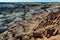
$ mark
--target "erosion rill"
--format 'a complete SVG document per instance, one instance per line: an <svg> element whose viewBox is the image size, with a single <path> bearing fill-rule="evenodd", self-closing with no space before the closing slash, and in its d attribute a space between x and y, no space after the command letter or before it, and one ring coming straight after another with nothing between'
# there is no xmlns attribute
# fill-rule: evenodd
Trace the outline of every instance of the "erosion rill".
<svg viewBox="0 0 60 40"><path fill-rule="evenodd" d="M12 25L11 25L9 29L1 35L0 36L0 40L60 40L60 11L59 10L54 12L53 9L51 12L47 12L43 13L43 15L38 15L40 16L37 15L37 17L33 17L29 19L27 19L27 16L25 20L19 21L14 21L16 22ZM40 14L41 14L41 12L36 12L36 14ZM54 8L54 10L55 10L55 9ZM33 12L33 14L34 14L34 13Z"/></svg>

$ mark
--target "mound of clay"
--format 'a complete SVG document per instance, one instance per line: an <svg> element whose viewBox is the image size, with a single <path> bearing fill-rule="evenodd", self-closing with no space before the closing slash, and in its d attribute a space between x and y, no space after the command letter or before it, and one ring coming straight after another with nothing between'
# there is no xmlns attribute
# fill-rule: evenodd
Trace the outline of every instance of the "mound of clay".
<svg viewBox="0 0 60 40"><path fill-rule="evenodd" d="M42 17L41 15L37 17L33 17L29 19L27 19L20 21L16 21L15 24L11 25L9 29L0 36L0 40L60 40L60 11L55 12L51 11L53 12L48 12L50 13L46 12L45 15L44 13Z"/></svg>

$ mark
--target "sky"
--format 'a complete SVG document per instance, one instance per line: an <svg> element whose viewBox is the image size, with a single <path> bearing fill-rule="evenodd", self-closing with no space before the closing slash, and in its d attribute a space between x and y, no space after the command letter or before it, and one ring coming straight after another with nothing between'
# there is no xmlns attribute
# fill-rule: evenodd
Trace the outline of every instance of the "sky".
<svg viewBox="0 0 60 40"><path fill-rule="evenodd" d="M0 2L60 2L60 0L0 0Z"/></svg>

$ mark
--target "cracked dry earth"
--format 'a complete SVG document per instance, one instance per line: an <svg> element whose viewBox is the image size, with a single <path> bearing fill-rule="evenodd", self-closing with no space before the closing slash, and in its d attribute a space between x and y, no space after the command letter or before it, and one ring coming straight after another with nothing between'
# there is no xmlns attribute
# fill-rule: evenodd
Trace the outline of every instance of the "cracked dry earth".
<svg viewBox="0 0 60 40"><path fill-rule="evenodd" d="M43 15L45 17L34 17L30 19L26 19L21 21L16 21L15 24L11 25L8 31L7 31L2 35L0 36L0 40L60 40L60 11L56 11L58 12L53 12L47 13Z"/></svg>

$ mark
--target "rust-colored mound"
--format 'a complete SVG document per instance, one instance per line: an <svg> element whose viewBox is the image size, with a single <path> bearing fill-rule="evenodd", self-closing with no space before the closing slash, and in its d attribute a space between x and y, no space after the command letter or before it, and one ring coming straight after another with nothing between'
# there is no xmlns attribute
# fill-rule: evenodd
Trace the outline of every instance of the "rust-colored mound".
<svg viewBox="0 0 60 40"><path fill-rule="evenodd" d="M0 36L0 40L60 40L60 12L58 11L56 12L51 12L43 15L43 17L34 17L30 19L26 19L21 21L14 22L16 23L10 27L8 31L4 34Z"/></svg>

